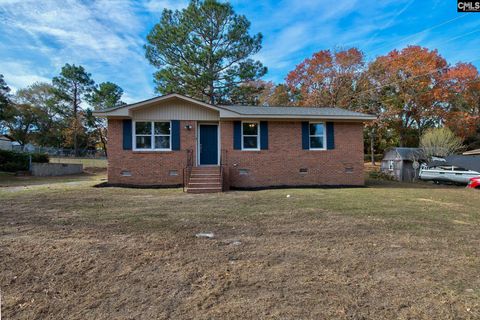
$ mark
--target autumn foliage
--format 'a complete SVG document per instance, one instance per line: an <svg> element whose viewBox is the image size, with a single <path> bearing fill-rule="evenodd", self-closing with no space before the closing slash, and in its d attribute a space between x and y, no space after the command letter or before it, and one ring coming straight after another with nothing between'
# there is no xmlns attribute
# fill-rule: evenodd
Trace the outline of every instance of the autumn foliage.
<svg viewBox="0 0 480 320"><path fill-rule="evenodd" d="M459 63L448 70L445 76L445 94L443 98L448 102L448 108L445 114L445 124L452 129L456 134L464 139L475 134L480 126L480 76L476 67L471 64Z"/></svg>
<svg viewBox="0 0 480 320"><path fill-rule="evenodd" d="M312 58L307 58L292 71L287 75L286 82L289 89L295 93L296 103L301 106L336 106L348 108L355 89L355 82L359 75L359 72L364 65L364 54L356 48L352 48L344 51L333 52L329 50L323 50L313 54Z"/></svg>
<svg viewBox="0 0 480 320"><path fill-rule="evenodd" d="M459 137L466 139L479 132L480 120L480 76L476 67L467 63L458 63L452 66L436 51L418 46L409 46L401 50L394 50L366 64L364 54L356 48L339 51L321 50L303 61L287 75L285 83L291 94L291 101L294 105L323 107L330 106L353 109L374 114L379 118L368 127L369 135L375 135L371 142L376 139L377 145L382 137L393 132L397 138L392 141L401 146L418 146L419 138L425 130L446 125Z"/></svg>

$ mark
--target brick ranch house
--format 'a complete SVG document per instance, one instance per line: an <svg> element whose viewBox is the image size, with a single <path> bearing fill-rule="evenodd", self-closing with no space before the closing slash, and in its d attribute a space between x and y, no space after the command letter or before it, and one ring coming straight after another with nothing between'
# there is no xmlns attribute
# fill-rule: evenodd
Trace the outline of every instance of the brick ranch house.
<svg viewBox="0 0 480 320"><path fill-rule="evenodd" d="M94 114L108 119L108 182L112 185L155 186L184 186L190 192L214 192L231 188L246 189L292 186L360 186L364 184L363 165L363 122L374 120L373 116L337 108L226 106L212 105L178 94L170 94L132 104L104 110Z"/></svg>

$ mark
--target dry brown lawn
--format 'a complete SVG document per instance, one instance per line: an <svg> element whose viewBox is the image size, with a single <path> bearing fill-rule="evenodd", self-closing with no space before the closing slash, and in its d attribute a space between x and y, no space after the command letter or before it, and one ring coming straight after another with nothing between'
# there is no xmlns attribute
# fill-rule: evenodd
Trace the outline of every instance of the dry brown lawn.
<svg viewBox="0 0 480 320"><path fill-rule="evenodd" d="M37 179L33 185L25 178L19 182L10 176L0 189L0 287L2 291L2 314L5 319L480 319L480 192L461 188L377 182L361 189L297 189L198 195L185 194L177 189L92 188L102 176L96 175L61 179ZM197 232L214 232L214 239L195 238Z"/></svg>

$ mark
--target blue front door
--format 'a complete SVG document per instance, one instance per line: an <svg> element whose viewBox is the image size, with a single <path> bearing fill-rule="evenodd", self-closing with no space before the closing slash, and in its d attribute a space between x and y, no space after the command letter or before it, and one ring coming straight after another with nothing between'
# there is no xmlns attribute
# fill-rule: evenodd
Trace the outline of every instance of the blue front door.
<svg viewBox="0 0 480 320"><path fill-rule="evenodd" d="M200 141L199 145L200 151L200 165L218 165L218 125L214 124L200 124Z"/></svg>

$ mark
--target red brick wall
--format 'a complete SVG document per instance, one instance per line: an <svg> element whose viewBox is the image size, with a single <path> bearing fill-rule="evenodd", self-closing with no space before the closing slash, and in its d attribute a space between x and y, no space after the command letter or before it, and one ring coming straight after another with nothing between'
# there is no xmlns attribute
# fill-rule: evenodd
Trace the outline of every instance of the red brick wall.
<svg viewBox="0 0 480 320"><path fill-rule="evenodd" d="M301 121L270 121L268 125L269 129L269 150L253 151L233 150L233 121L221 121L221 145L227 166L226 172L231 187L261 187L291 185L364 185L363 166L363 125L359 123L335 123L335 150L318 151L302 150L301 137ZM122 120L109 119L108 124L109 139L108 144L108 183L121 184L148 185L176 185L182 183L182 170L186 166L187 156L187 149L194 150L193 155L194 164L196 163L195 144L196 121L181 121L180 125L181 133L181 150L165 152L144 152L128 150L123 150ZM248 169L248 175L239 175L239 169ZM121 171L130 171L132 176L126 177L121 175ZM177 170L178 176L169 176L170 170ZM299 171L300 167L308 169L307 173L302 175ZM187 124L192 126L191 130L184 129ZM354 170L350 173L346 172L347 168Z"/></svg>
<svg viewBox="0 0 480 320"><path fill-rule="evenodd" d="M123 150L123 129L122 120L108 119L108 179L109 183L116 184L150 185L177 185L183 183L182 170L186 166L187 156L187 149L195 150L195 134L196 130L195 121L180 121L181 139L180 146L181 150L161 152L155 151L141 151ZM123 170L131 172L131 176L127 177L120 175ZM179 176L169 176L170 170L177 170ZM193 126L191 130L186 130L184 126L188 124ZM193 153L193 159L195 159L195 153Z"/></svg>
<svg viewBox="0 0 480 320"><path fill-rule="evenodd" d="M244 187L312 185L364 185L363 164L363 125L359 123L334 123L335 141L335 150L318 151L302 150L302 144L301 121L280 121L268 123L269 135L269 150L251 151L233 150L233 121L221 121L222 149L226 150L229 181L231 187ZM239 169L248 169L248 175L239 175ZM305 175L299 172L300 168L305 168L309 171ZM350 173L346 172L347 168L354 170Z"/></svg>

